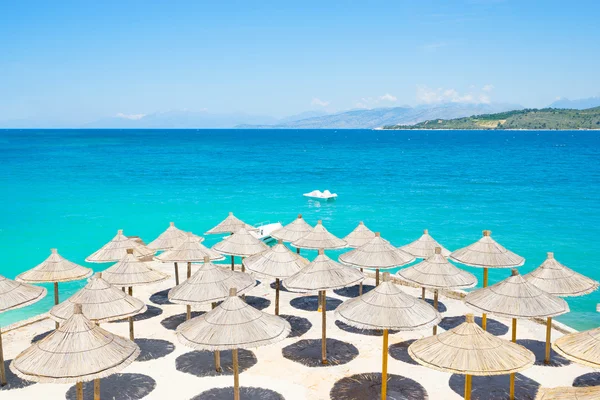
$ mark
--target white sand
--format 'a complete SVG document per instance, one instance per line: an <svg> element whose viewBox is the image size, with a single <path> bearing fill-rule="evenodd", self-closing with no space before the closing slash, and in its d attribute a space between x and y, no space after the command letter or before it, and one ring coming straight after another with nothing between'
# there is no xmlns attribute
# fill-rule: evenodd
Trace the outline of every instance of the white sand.
<svg viewBox="0 0 600 400"><path fill-rule="evenodd" d="M381 355L382 337L345 332L336 326L333 311L327 313L327 325L328 337L351 343L359 349L359 356L347 364L334 366L311 368L284 358L280 349L302 339L319 339L321 334L321 317L318 313L299 310L290 305L290 300L302 294L281 292L280 313L304 317L310 320L313 327L301 337L289 338L277 344L252 350L259 362L240 375L240 386L252 386L270 389L280 393L288 400L301 399L329 399L333 384L344 377L359 373L381 372ZM133 289L135 296L164 311L161 315L135 323L136 338L165 339L175 345L175 350L164 357L144 362L135 362L122 372L147 375L156 381L156 387L143 399L189 399L210 388L233 386L232 375L201 378L176 370L175 365L178 357L193 350L178 343L175 332L162 327L160 321L172 315L186 312L183 305L156 305L148 300L151 294L174 286L174 278L153 286ZM462 399L462 387L458 394L449 387L450 374L435 371L421 366L409 364L389 357L389 373L404 376L419 382L425 389L430 399ZM562 367L534 366L521 374L545 387L571 386L575 378L594 370L573 363ZM33 336L54 329L54 323L48 319L31 325L7 332L3 336L5 359L10 360L29 345ZM59 384L35 384L21 389L0 390L2 400L21 399L64 399L66 391L73 385ZM545 327L532 321L520 320L518 328L518 339L533 339L544 342ZM461 301L440 296L440 301L448 308L443 317L460 316L470 311ZM268 298L272 303L265 311L273 313L275 291L269 287L270 282L264 280L248 294ZM410 339L415 339L430 335L431 330L399 333L390 336L390 345ZM119 335L128 336L128 323L106 323L101 326ZM480 393L479 398L498 398L488 394L473 381L473 390ZM406 288L407 292L416 296L420 295L420 289ZM558 330L552 330L553 340L563 335ZM517 389L516 398L521 399L533 398L522 394ZM329 291L328 296L343 300L347 299ZM492 317L509 327L511 321ZM180 276L185 277L185 267L180 267ZM507 331L502 337L509 339L511 331ZM172 273L172 267L165 267L163 271ZM374 284L373 279L368 279L366 284ZM198 310L208 311L209 306Z"/></svg>

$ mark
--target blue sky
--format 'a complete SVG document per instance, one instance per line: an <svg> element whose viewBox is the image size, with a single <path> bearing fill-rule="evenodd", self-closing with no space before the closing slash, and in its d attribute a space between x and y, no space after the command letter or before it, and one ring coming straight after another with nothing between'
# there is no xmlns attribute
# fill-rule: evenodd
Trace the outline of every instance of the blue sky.
<svg viewBox="0 0 600 400"><path fill-rule="evenodd" d="M452 101L465 102L507 102L536 107L546 106L558 97L579 98L599 95L600 35L599 23L600 1L518 1L482 0L460 1L304 1L300 2L200 1L11 2L0 0L0 121L14 119L56 120L77 123L120 114L132 116L176 109L205 110L216 113L239 112L264 115L283 116L309 110L337 111L358 107L372 107Z"/></svg>

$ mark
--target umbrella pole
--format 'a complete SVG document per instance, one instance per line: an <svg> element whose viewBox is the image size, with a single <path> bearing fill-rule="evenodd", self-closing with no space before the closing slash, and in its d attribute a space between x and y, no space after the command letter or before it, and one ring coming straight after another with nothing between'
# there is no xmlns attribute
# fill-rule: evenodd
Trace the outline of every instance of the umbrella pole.
<svg viewBox="0 0 600 400"><path fill-rule="evenodd" d="M483 286L484 288L488 286L488 268L484 268L483 273ZM484 313L482 315L482 328L485 332L486 331L487 323L487 315L488 314Z"/></svg>
<svg viewBox="0 0 600 400"><path fill-rule="evenodd" d="M359 296L362 296L363 292L363 287L362 280L359 284ZM363 268L360 268L361 273L363 272Z"/></svg>
<svg viewBox="0 0 600 400"><path fill-rule="evenodd" d="M4 364L4 360L2 344L2 334L0 329L0 386L4 386L7 384L6 377L6 373Z"/></svg>
<svg viewBox="0 0 600 400"><path fill-rule="evenodd" d="M546 336L545 357L544 364L549 365L550 364L551 336L552 323L552 319L550 316L548 319L547 317Z"/></svg>
<svg viewBox="0 0 600 400"><path fill-rule="evenodd" d="M328 364L327 358L326 341L326 293L325 291L321 291L322 303L322 362L323 366Z"/></svg>
<svg viewBox="0 0 600 400"><path fill-rule="evenodd" d="M76 399L79 400L83 400L83 383L81 382L77 382L76 385Z"/></svg>
<svg viewBox="0 0 600 400"><path fill-rule="evenodd" d="M387 374L388 352L388 329L383 329L383 339L382 374L381 400L386 400L387 396Z"/></svg>
<svg viewBox="0 0 600 400"><path fill-rule="evenodd" d="M426 292L425 287L422 287L422 300L426 300L425 299Z"/></svg>
<svg viewBox="0 0 600 400"><path fill-rule="evenodd" d="M191 276L191 262L188 261L187 264L187 278L189 279Z"/></svg>
<svg viewBox="0 0 600 400"><path fill-rule="evenodd" d="M191 305L186 305L186 320L190 320L191 318Z"/></svg>
<svg viewBox="0 0 600 400"><path fill-rule="evenodd" d="M466 375L465 378L465 382L464 399L467 400L471 400L471 386L472 376L470 375Z"/></svg>
<svg viewBox="0 0 600 400"><path fill-rule="evenodd" d="M215 351L214 354L214 358L215 368L216 372L222 372L222 370L220 360L220 351ZM218 303L214 302L212 304L212 309L216 308Z"/></svg>
<svg viewBox="0 0 600 400"><path fill-rule="evenodd" d="M300 248L296 248L296 253L299 254L300 254Z"/></svg>
<svg viewBox="0 0 600 400"><path fill-rule="evenodd" d="M514 400L515 396L515 374L511 372L510 377L510 391L509 396L510 400ZM517 326L517 319L513 317L512 322L512 342L516 344Z"/></svg>
<svg viewBox="0 0 600 400"><path fill-rule="evenodd" d="M438 310L438 292L437 288L434 292L434 308L437 312ZM433 325L433 335L436 335L437 333L437 323L434 327Z"/></svg>
<svg viewBox="0 0 600 400"><path fill-rule="evenodd" d="M234 373L234 400L239 400L240 398L239 387L239 376L238 355L238 350L237 348L232 350L233 365Z"/></svg>
<svg viewBox="0 0 600 400"><path fill-rule="evenodd" d="M94 400L100 400L100 379L95 379L94 382Z"/></svg>
<svg viewBox="0 0 600 400"><path fill-rule="evenodd" d="M241 271L244 272L245 272L245 266L243 262L244 261L244 257L241 257Z"/></svg>
<svg viewBox="0 0 600 400"><path fill-rule="evenodd" d="M179 280L178 263L176 262L174 262L175 276L175 281L176 285L179 285Z"/></svg>
<svg viewBox="0 0 600 400"><path fill-rule="evenodd" d="M276 278L275 286L276 290L275 305L275 315L279 315L279 295L280 283L279 278Z"/></svg>
<svg viewBox="0 0 600 400"><path fill-rule="evenodd" d="M129 326L130 340L134 341L134 330L133 321L133 317L129 317ZM131 285L128 290L130 296L133 296L133 289Z"/></svg>
<svg viewBox="0 0 600 400"><path fill-rule="evenodd" d="M379 284L379 280L380 280L379 278L380 272L378 268L376 270L376 286L380 285Z"/></svg>
<svg viewBox="0 0 600 400"><path fill-rule="evenodd" d="M59 295L58 282L54 282L54 299L55 305L58 305L59 303ZM55 322L55 328L58 329L59 327L59 323L57 322Z"/></svg>
<svg viewBox="0 0 600 400"><path fill-rule="evenodd" d="M234 256L231 256L231 269L233 272L235 268L234 263Z"/></svg>

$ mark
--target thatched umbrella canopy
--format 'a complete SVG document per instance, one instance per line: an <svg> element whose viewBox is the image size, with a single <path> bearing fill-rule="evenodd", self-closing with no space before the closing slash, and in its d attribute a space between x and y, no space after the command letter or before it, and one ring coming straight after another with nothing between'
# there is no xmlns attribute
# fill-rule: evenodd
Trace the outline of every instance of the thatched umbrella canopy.
<svg viewBox="0 0 600 400"><path fill-rule="evenodd" d="M434 290L434 307L437 311L438 305L438 290L452 290L469 288L474 287L477 283L476 277L472 274L458 268L448 261L443 255L443 249L436 246L434 254L423 261L415 265L397 272L396 276L403 281L415 284L422 287L422 298L425 299L425 287ZM437 325L433 327L433 334L437 334Z"/></svg>
<svg viewBox="0 0 600 400"><path fill-rule="evenodd" d="M597 369L600 369L600 328L596 328L587 331L577 332L565 335L558 339L552 344L552 348L558 353L568 359L577 363Z"/></svg>
<svg viewBox="0 0 600 400"><path fill-rule="evenodd" d="M179 285L179 279L178 262L187 262L187 277L191 277L191 262L201 262L208 256L211 261L217 261L225 259L222 255L206 247L198 240L196 235L191 234L187 234L187 238L178 246L155 257L162 262L173 262L175 271L175 281L176 285Z"/></svg>
<svg viewBox="0 0 600 400"><path fill-rule="evenodd" d="M187 237L187 232L184 231L176 227L175 226L174 222L170 222L169 227L154 240L147 245L147 247L156 250L169 250L176 247L182 243Z"/></svg>
<svg viewBox="0 0 600 400"><path fill-rule="evenodd" d="M457 327L437 335L423 338L416 341L409 346L408 353L415 361L424 366L440 371L466 375L464 398L468 400L471 396L471 375L484 376L514 374L532 366L535 360L534 353L522 346L497 337L485 331L475 324L473 314L467 314L465 322Z"/></svg>
<svg viewBox="0 0 600 400"><path fill-rule="evenodd" d="M376 329L383 330L382 386L380 399L385 400L387 392L388 331L389 330L407 331L423 329L436 325L441 319L439 312L424 301L411 296L403 292L400 287L391 282L389 273L385 272L383 276L383 282L373 290L357 298L348 300L338 307L335 312L337 318L350 325L360 329Z"/></svg>
<svg viewBox="0 0 600 400"><path fill-rule="evenodd" d="M53 307L49 312L50 317L58 322L63 322L70 318L74 313L75 305L80 304L85 317L94 322L107 322L130 317L145 312L148 307L140 300L131 296L108 282L102 278L103 273L99 272L94 275L83 288L61 303Z"/></svg>
<svg viewBox="0 0 600 400"><path fill-rule="evenodd" d="M24 283L11 280L0 275L0 313L24 307L32 304L40 300L46 296L47 292L46 288L31 285ZM3 386L7 384L6 377L3 354L2 341L2 333L0 328L0 386Z"/></svg>
<svg viewBox="0 0 600 400"><path fill-rule="evenodd" d="M297 248L317 250L322 249L340 249L347 246L346 242L332 234L324 227L320 219L317 224L309 233L297 240L291 243L291 245Z"/></svg>
<svg viewBox="0 0 600 400"><path fill-rule="evenodd" d="M231 268L234 269L234 256L238 256L242 258L257 254L261 252L269 249L269 247L259 239L250 234L245 228L241 228L233 234L225 238L220 242L214 245L212 249L222 254L231 256ZM244 264L242 262L242 272L246 271L245 270Z"/></svg>
<svg viewBox="0 0 600 400"><path fill-rule="evenodd" d="M127 237L123 234L123 230L118 230L117 235L110 241L103 246L97 251L85 259L86 262L97 263L101 263L116 262L122 259L126 255L127 249L134 249L134 255L139 258L142 257L151 256L155 254L155 250L151 249L144 245L134 238Z"/></svg>
<svg viewBox="0 0 600 400"><path fill-rule="evenodd" d="M33 268L17 276L15 280L28 283L47 283L52 282L54 285L54 297L55 305L59 303L59 292L58 283L84 279L92 275L92 269L81 266L65 259L58 253L57 249L53 248L49 257L40 264ZM58 328L58 322L55 327Z"/></svg>
<svg viewBox="0 0 600 400"><path fill-rule="evenodd" d="M535 400L595 400L600 399L600 386L582 387L574 387L569 387L540 388L536 396Z"/></svg>
<svg viewBox="0 0 600 400"><path fill-rule="evenodd" d="M99 387L99 379L103 378L120 371L133 362L140 353L139 347L133 342L104 330L83 315L80 305L76 305L74 314L57 329L45 338L33 344L14 359L10 366L11 370L22 379L43 383L77 383L77 400L83 400L83 382L95 380L95 389ZM99 399L99 389L97 393Z"/></svg>
<svg viewBox="0 0 600 400"><path fill-rule="evenodd" d="M412 255L417 258L425 259L433 255L437 247L441 248L441 253L444 257L448 257L451 253L451 252L439 244L429 233L427 229L425 229L422 236L418 239L406 245L400 247L400 249Z"/></svg>
<svg viewBox="0 0 600 400"><path fill-rule="evenodd" d="M347 247L352 248L357 248L367 243L377 235L372 231L361 221L355 229L346 236L343 240L347 242Z"/></svg>
<svg viewBox="0 0 600 400"><path fill-rule="evenodd" d="M361 282L364 278L363 274L357 270L336 262L325 255L323 249L319 249L319 254L311 263L292 276L283 280L283 285L288 289L292 291L305 292L318 292L321 306L322 320L322 364L327 364L326 339L326 290L331 290L351 286Z"/></svg>
<svg viewBox="0 0 600 400"><path fill-rule="evenodd" d="M554 253L548 251L547 258L539 267L528 274L524 275L525 279L547 293L562 297L574 297L588 294L598 289L599 282L593 280L570 269L559 262L554 257ZM550 349L552 321L552 317L547 317L547 330L546 334L547 338L546 346L545 361L546 365L550 363Z"/></svg>
<svg viewBox="0 0 600 400"><path fill-rule="evenodd" d="M295 253L290 250L283 244L283 240L279 239L276 245L262 252L249 257L243 260L243 265L249 270L260 277L272 279L275 278L276 297L275 306L275 315L279 315L279 299L280 279L285 279L295 274L310 263L308 260Z"/></svg>
<svg viewBox="0 0 600 400"><path fill-rule="evenodd" d="M491 286L470 292L464 299L465 304L475 310L503 317L512 318L512 341L516 343L517 331L517 319L542 318L549 318L569 312L569 307L565 300L547 293L527 281L518 273L517 269L513 269L510 277ZM510 375L511 400L514 398L514 374Z"/></svg>
<svg viewBox="0 0 600 400"><path fill-rule="evenodd" d="M301 238L311 232L313 227L307 224L300 213L297 218L293 221L287 225L271 233L271 237L277 240L282 240L285 242L291 243ZM300 251L299 247L296 249L298 254Z"/></svg>
<svg viewBox="0 0 600 400"><path fill-rule="evenodd" d="M206 235L215 234L232 234L238 231L242 228L251 231L257 230L257 229L234 216L233 212L229 212L229 216L220 223L205 233Z"/></svg>
<svg viewBox="0 0 600 400"><path fill-rule="evenodd" d="M379 285L379 273L380 269L389 269L405 265L415 260L413 256L395 247L381 237L378 231L374 238L362 246L341 255L339 259L341 263L355 267L361 268L369 268L376 269L376 285ZM362 294L362 285L359 289L359 294Z"/></svg>
<svg viewBox="0 0 600 400"><path fill-rule="evenodd" d="M234 373L234 399L239 400L239 383L238 348L246 349L260 347L278 342L286 338L291 330L291 326L285 319L259 311L238 298L236 288L231 288L229 297L218 306L205 314L194 318L180 325L177 329L177 335L180 342L185 345L198 350L232 350Z"/></svg>
<svg viewBox="0 0 600 400"><path fill-rule="evenodd" d="M464 265L483 268L483 280L482 285L484 288L488 286L488 268L515 268L523 265L525 261L524 258L508 250L495 241L491 236L491 231L483 230L483 237L476 242L466 247L456 250L450 254L450 259ZM482 328L486 330L487 317L485 313L482 316Z"/></svg>

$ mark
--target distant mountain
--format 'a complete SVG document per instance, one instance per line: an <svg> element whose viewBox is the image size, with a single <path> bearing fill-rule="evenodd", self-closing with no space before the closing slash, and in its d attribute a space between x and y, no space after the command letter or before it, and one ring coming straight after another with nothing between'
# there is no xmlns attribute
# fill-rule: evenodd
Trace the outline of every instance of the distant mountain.
<svg viewBox="0 0 600 400"><path fill-rule="evenodd" d="M549 105L549 108L570 109L578 109L580 110L592 108L600 106L600 97L596 96L582 99L571 100L567 99L560 99L556 101Z"/></svg>
<svg viewBox="0 0 600 400"><path fill-rule="evenodd" d="M600 129L600 107L582 110L548 108L542 109L528 109L491 114L478 115L469 117L446 120L442 119L429 120L413 125L399 125L385 126L384 129L446 129L469 130L501 130L505 129L542 130L566 130L589 129Z"/></svg>
<svg viewBox="0 0 600 400"><path fill-rule="evenodd" d="M517 105L503 104L479 104L445 103L441 104L415 107L401 107L352 110L335 114L331 114L271 125L258 125L244 124L236 127L248 129L254 128L295 129L367 129L399 124L408 125L432 119L446 119L518 109L523 108Z"/></svg>

